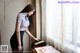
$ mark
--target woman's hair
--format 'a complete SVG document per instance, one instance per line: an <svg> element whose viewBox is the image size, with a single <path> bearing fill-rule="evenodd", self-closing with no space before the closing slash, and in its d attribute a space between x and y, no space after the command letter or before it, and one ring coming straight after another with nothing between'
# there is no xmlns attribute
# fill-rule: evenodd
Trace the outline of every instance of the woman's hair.
<svg viewBox="0 0 80 53"><path fill-rule="evenodd" d="M20 13L27 13L36 9L34 7L32 4L28 4ZM26 15L31 18L29 18L30 24L30 26L33 25L33 19L32 19L34 14L36 13L34 11L33 15L30 16Z"/></svg>
<svg viewBox="0 0 80 53"><path fill-rule="evenodd" d="M35 10L34 6L32 4L28 4L20 13L22 13L27 12L27 13L33 10Z"/></svg>

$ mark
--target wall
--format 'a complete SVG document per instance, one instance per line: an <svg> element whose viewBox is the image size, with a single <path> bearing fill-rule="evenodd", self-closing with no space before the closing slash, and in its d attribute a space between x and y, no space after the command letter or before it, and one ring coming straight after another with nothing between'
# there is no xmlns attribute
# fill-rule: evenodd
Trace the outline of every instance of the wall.
<svg viewBox="0 0 80 53"><path fill-rule="evenodd" d="M31 0L0 0L0 27L1 37L1 41L2 45L8 45L9 49L7 50L11 51L10 42L9 43L10 39L10 38L14 32L15 28L16 18L17 14L29 3L31 3ZM29 46L28 48L29 44L29 36L25 34L24 37L24 51L25 51L29 50Z"/></svg>

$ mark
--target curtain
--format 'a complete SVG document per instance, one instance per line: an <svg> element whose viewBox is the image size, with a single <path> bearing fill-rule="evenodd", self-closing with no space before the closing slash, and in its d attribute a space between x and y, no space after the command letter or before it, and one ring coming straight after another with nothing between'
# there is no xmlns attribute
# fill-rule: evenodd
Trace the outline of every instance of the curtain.
<svg viewBox="0 0 80 53"><path fill-rule="evenodd" d="M55 48L63 53L80 53L79 49L80 51L80 14L79 16L80 12L80 9L79 11L80 7L80 0L68 0L70 1L62 0L46 0L42 1L42 15L43 13L42 18L42 30L43 40L45 36L46 40L49 44L54 46Z"/></svg>

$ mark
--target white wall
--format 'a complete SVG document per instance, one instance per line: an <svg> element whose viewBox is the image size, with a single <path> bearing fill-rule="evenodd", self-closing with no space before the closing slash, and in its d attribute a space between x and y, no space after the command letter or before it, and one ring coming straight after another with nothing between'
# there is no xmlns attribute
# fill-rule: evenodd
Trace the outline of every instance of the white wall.
<svg viewBox="0 0 80 53"><path fill-rule="evenodd" d="M1 39L2 45L8 45L9 49L7 50L11 51L10 42L10 38L14 32L15 28L16 18L17 14L29 3L30 3L31 0L0 0L0 27L1 35ZM24 50L27 51L29 47L28 48L29 44L29 40L28 35L25 34L24 37ZM5 2L5 3L4 4L4 2Z"/></svg>

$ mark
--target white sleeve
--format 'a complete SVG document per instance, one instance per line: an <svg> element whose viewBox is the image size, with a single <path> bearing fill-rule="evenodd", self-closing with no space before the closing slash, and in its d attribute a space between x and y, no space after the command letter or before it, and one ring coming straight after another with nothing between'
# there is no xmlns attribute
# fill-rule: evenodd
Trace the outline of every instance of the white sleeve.
<svg viewBox="0 0 80 53"><path fill-rule="evenodd" d="M17 18L17 22L21 23L22 19L22 14L18 14Z"/></svg>

